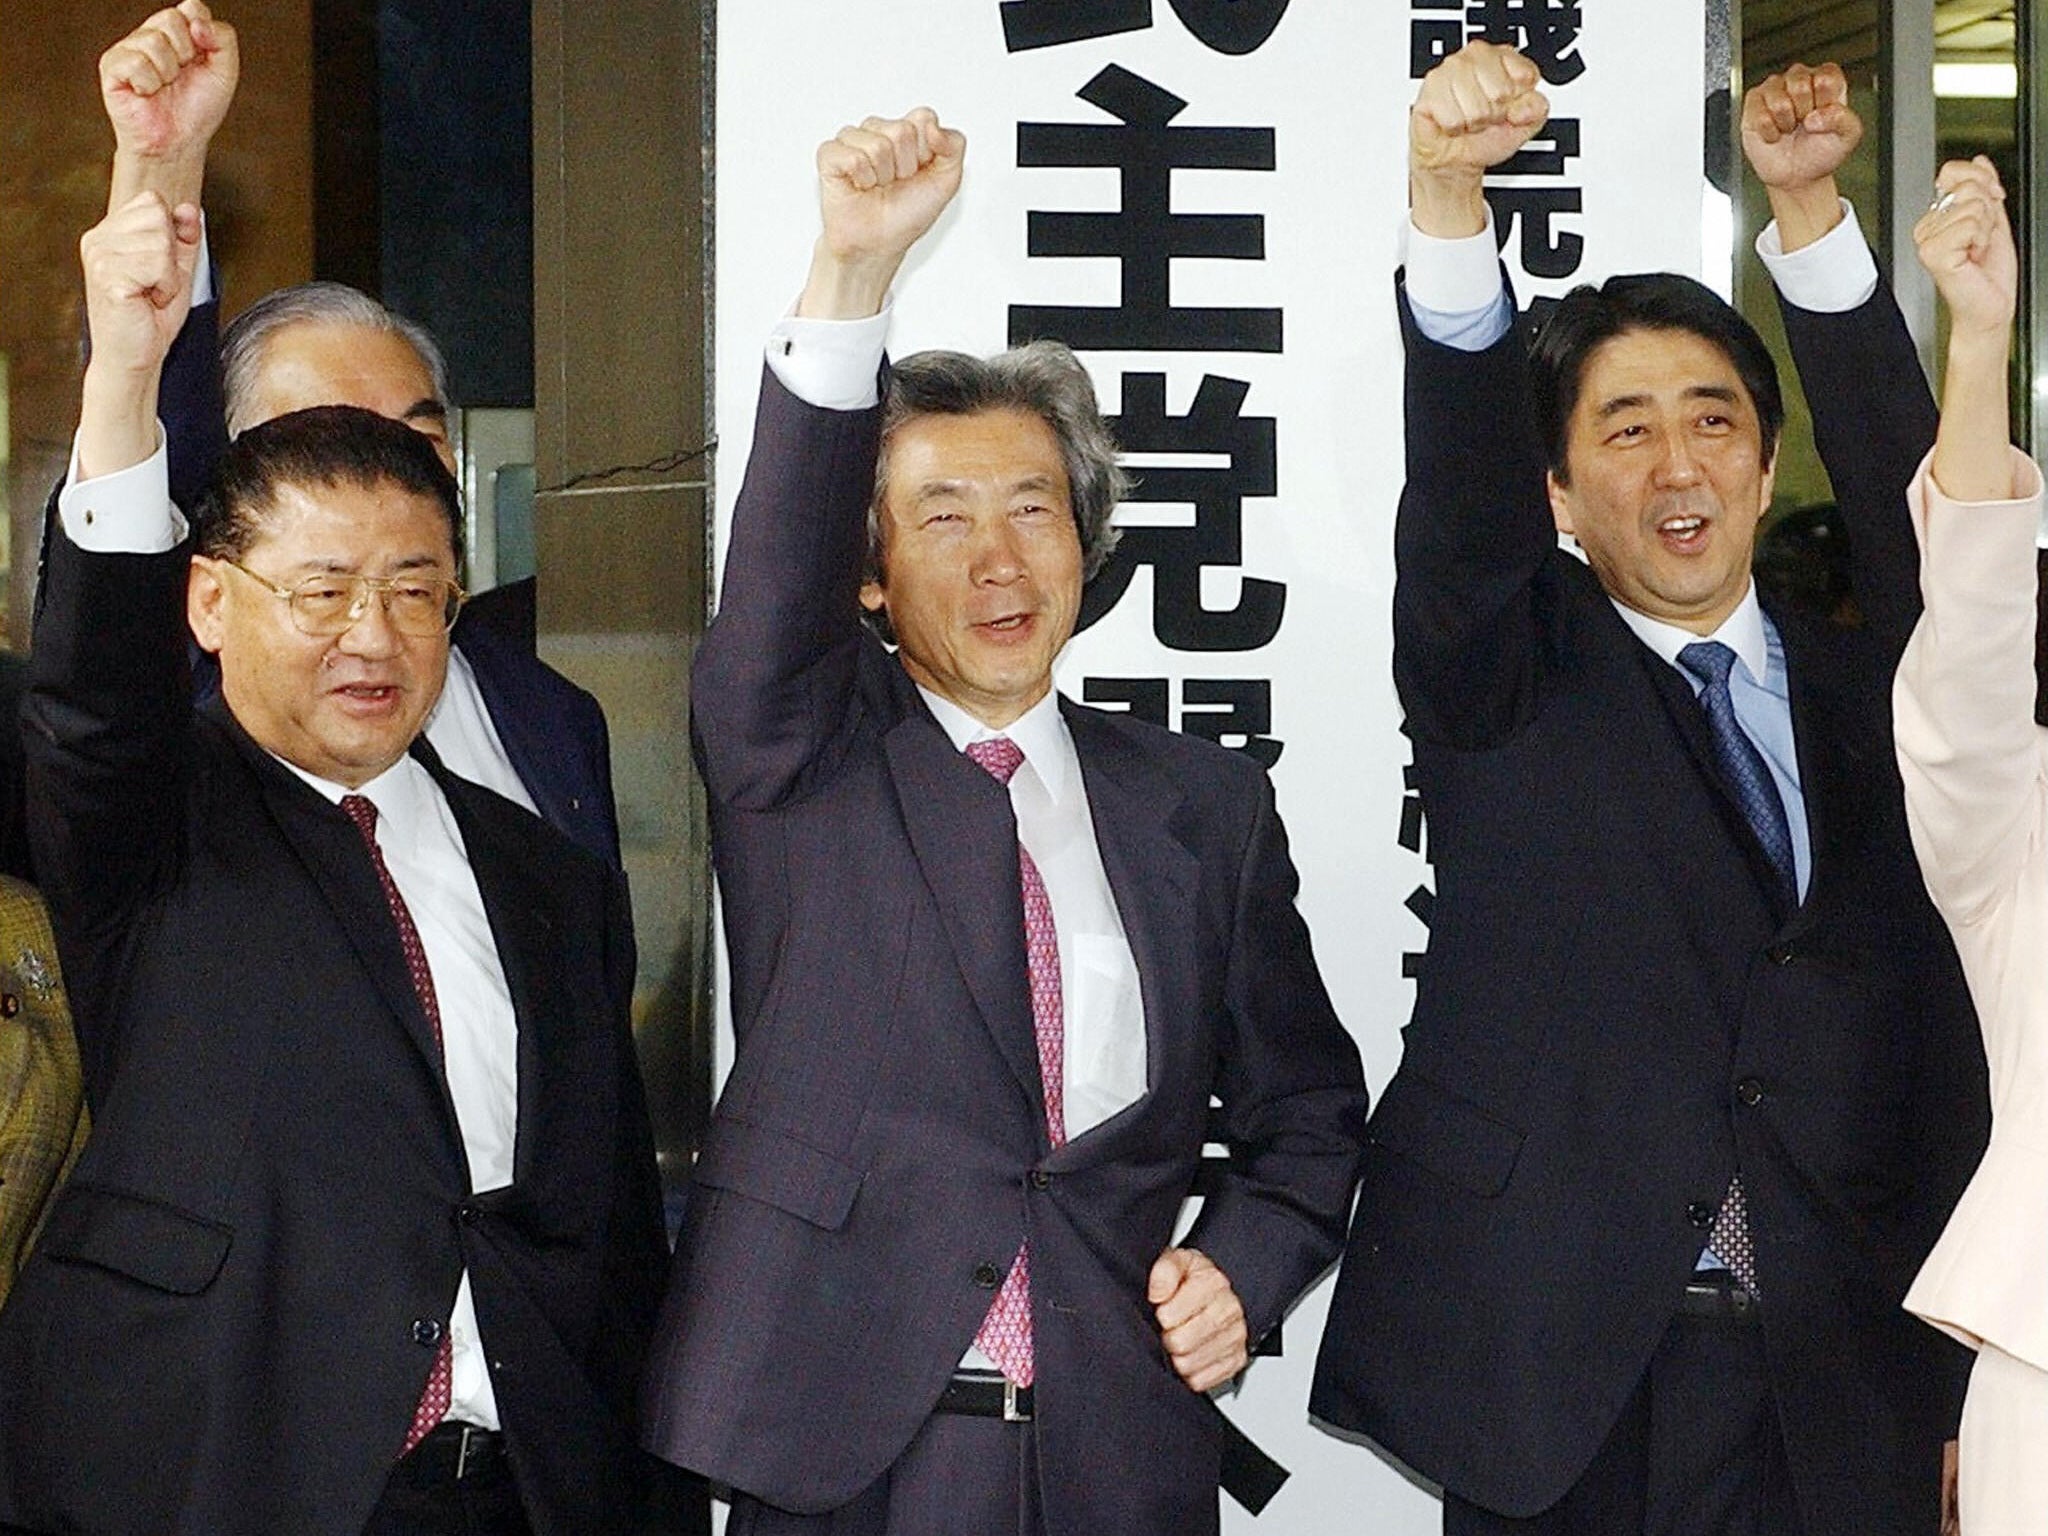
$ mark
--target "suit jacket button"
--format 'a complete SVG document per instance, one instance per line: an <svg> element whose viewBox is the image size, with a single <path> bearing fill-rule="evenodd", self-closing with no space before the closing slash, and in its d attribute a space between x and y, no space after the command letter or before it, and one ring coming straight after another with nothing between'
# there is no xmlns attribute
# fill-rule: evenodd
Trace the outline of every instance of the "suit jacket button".
<svg viewBox="0 0 2048 1536"><path fill-rule="evenodd" d="M1796 952L1792 945L1785 943L1774 943L1765 950L1766 957L1774 966L1789 966L1796 957Z"/></svg>
<svg viewBox="0 0 2048 1536"><path fill-rule="evenodd" d="M994 1289L998 1284L1002 1275L993 1263L984 1262L977 1265L973 1273L974 1284L985 1289Z"/></svg>
<svg viewBox="0 0 2048 1536"><path fill-rule="evenodd" d="M1738 1099L1744 1106L1753 1107L1761 1103L1765 1096L1765 1091L1761 1082L1752 1077L1745 1077L1736 1083L1736 1094Z"/></svg>
<svg viewBox="0 0 2048 1536"><path fill-rule="evenodd" d="M475 1225L481 1218L482 1213L480 1206L474 1201L466 1200L457 1207L456 1214L459 1221L466 1225Z"/></svg>
<svg viewBox="0 0 2048 1536"><path fill-rule="evenodd" d="M1043 1169L1033 1169L1028 1176L1028 1182L1034 1190L1046 1190L1052 1182L1052 1175Z"/></svg>
<svg viewBox="0 0 2048 1536"><path fill-rule="evenodd" d="M1715 1205L1705 1202L1696 1201L1689 1204L1686 1209L1686 1217L1690 1224L1699 1229L1708 1229L1712 1227L1717 1214Z"/></svg>
<svg viewBox="0 0 2048 1536"><path fill-rule="evenodd" d="M411 1325L411 1335L415 1343L421 1346L430 1348L439 1344L443 1331L442 1324L436 1319L418 1319Z"/></svg>

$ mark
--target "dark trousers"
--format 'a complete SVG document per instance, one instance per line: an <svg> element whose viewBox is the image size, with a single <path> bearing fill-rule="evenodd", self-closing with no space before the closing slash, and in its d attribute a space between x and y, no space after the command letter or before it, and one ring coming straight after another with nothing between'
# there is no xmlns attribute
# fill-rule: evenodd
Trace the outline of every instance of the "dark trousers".
<svg viewBox="0 0 2048 1536"><path fill-rule="evenodd" d="M942 1412L931 1417L898 1460L877 1481L844 1506L821 1514L803 1515L783 1511L735 1491L726 1536L1012 1536L1044 1536L1034 1424Z"/></svg>
<svg viewBox="0 0 2048 1536"><path fill-rule="evenodd" d="M1675 1319L1611 1433L1585 1472L1556 1506L1529 1519L1498 1515L1446 1493L1443 1528L1446 1536L1800 1536L1801 1526L1767 1375L1762 1330L1754 1318L1680 1317Z"/></svg>
<svg viewBox="0 0 2048 1536"><path fill-rule="evenodd" d="M366 1526L363 1536L533 1536L507 1462L500 1456L458 1480L448 1475L443 1459L434 1455L434 1445L424 1446L396 1463ZM437 1437L446 1434L446 1426L435 1432Z"/></svg>

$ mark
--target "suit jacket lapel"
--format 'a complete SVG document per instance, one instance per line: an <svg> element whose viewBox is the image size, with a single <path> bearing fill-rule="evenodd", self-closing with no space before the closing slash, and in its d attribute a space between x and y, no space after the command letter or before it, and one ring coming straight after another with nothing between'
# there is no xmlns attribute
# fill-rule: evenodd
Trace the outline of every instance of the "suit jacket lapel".
<svg viewBox="0 0 2048 1536"><path fill-rule="evenodd" d="M1199 861L1172 830L1182 797L1178 786L1112 722L1063 698L1060 703L1081 763L1098 850L1139 976L1147 1047L1147 1092L1135 1103L1071 1143L1077 1162L1107 1155L1138 1120L1177 1065L1176 1056L1199 1044L1199 956L1195 901L1200 875Z"/></svg>
<svg viewBox="0 0 2048 1536"><path fill-rule="evenodd" d="M199 707L227 730L258 786L266 809L304 869L323 896L383 1000L442 1084L442 1098L452 1125L455 1113L446 1091L440 1048L416 994L386 898L356 828L338 808L286 769L244 732L217 694Z"/></svg>
<svg viewBox="0 0 2048 1536"><path fill-rule="evenodd" d="M566 782L562 766L575 760L574 755L549 737L549 727L556 717L552 711L531 709L507 690L507 677L521 668L538 665L485 625L458 623L453 642L463 651L492 726L510 764L544 820L561 828L573 824L584 786Z"/></svg>
<svg viewBox="0 0 2048 1536"><path fill-rule="evenodd" d="M1896 815L1897 769L1889 735L1872 734L1870 720L1889 721L1891 661L1872 665L1877 693L1865 709L1843 707L1855 690L1836 644L1856 644L1856 637L1838 634L1805 619L1773 616L1786 652L1790 702L1811 857L1808 898L1801 911L1810 911L1831 873L1843 868L1858 844Z"/></svg>
<svg viewBox="0 0 2048 1536"><path fill-rule="evenodd" d="M1743 852L1751 872L1781 923L1792 914L1785 906L1780 877L1722 773L1703 709L1688 680L1675 668L1642 644L1616 616L1615 625L1623 631L1698 769L1708 785L1725 826Z"/></svg>
<svg viewBox="0 0 2048 1536"><path fill-rule="evenodd" d="M1034 1108L1034 1121L1043 1126L1043 1094L1030 1004L1015 820L1006 790L958 750L921 704L908 707L883 740L903 820L922 876L931 891L964 980L995 1043Z"/></svg>
<svg viewBox="0 0 2048 1536"><path fill-rule="evenodd" d="M518 1061L514 1183L526 1183L549 1097L544 1088L552 1073L561 1021L572 1017L569 1000L561 994L561 979L554 969L537 963L538 957L555 952L553 904L538 877L543 865L508 840L501 818L481 816L478 802L485 793L446 769L422 737L413 751L435 777L454 813L496 945L516 1019Z"/></svg>

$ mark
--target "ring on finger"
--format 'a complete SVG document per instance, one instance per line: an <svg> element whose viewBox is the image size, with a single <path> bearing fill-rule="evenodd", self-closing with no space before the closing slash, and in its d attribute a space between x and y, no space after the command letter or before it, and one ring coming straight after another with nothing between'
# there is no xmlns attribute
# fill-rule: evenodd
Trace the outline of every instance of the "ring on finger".
<svg viewBox="0 0 2048 1536"><path fill-rule="evenodd" d="M1945 211L1956 203L1958 195L1955 190L1939 191L1929 206L1929 213L1940 213Z"/></svg>

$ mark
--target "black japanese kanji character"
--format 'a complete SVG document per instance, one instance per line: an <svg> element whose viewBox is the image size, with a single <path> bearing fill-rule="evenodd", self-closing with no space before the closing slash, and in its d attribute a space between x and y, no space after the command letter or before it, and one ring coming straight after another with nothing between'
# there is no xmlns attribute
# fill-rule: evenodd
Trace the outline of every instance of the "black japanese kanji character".
<svg viewBox="0 0 2048 1536"><path fill-rule="evenodd" d="M1121 198L1114 213L1030 212L1026 231L1029 256L1113 256L1121 265L1121 303L1113 307L1013 305L1008 312L1011 344L1043 337L1060 339L1078 350L1236 351L1279 352L1283 317L1278 308L1173 307L1170 298L1170 265L1176 256L1260 261L1265 254L1262 216L1177 214L1171 211L1171 174L1178 168L1272 171L1276 162L1274 130L1254 127L1208 128L1169 126L1188 103L1113 64L1096 75L1078 95L1120 120L1118 124L1019 123L1019 167L1114 167L1120 172Z"/></svg>
<svg viewBox="0 0 2048 1536"><path fill-rule="evenodd" d="M1580 157L1580 119L1553 117L1524 144L1523 148L1493 170L1492 174L1502 176L1565 176L1569 162Z"/></svg>
<svg viewBox="0 0 2048 1536"><path fill-rule="evenodd" d="M1115 421L1116 434L1126 454L1224 455L1227 467L1188 464L1145 469L1128 502L1191 505L1195 513L1189 525L1124 527L1117 549L1084 592L1079 626L1085 628L1116 605L1140 565L1154 569L1152 630L1163 645L1184 651L1244 651L1263 647L1278 632L1287 590L1283 583L1244 576L1236 605L1224 611L1205 608L1201 598L1202 571L1208 566L1239 566L1242 559L1242 507L1246 497L1274 495L1276 488L1276 426L1272 418L1246 418L1238 412L1250 386L1242 381L1205 375L1186 416L1167 416L1163 373L1125 373L1122 379L1122 413Z"/></svg>
<svg viewBox="0 0 2048 1536"><path fill-rule="evenodd" d="M1520 48L1538 67L1545 82L1561 86L1579 78L1586 66L1576 47L1582 22L1580 0L1468 0L1467 25L1469 38Z"/></svg>
<svg viewBox="0 0 2048 1536"><path fill-rule="evenodd" d="M1239 57L1253 52L1271 37L1287 8L1289 0L1170 0L1173 9L1187 29L1210 50Z"/></svg>
<svg viewBox="0 0 2048 1536"><path fill-rule="evenodd" d="M1435 898L1432 890L1426 884L1415 887L1403 904L1427 929L1430 925ZM1417 979L1427 958L1426 950L1402 952L1402 979L1413 981Z"/></svg>
<svg viewBox="0 0 2048 1536"><path fill-rule="evenodd" d="M1404 793L1398 837L1399 845L1406 850L1420 855L1425 853L1426 826L1416 769L1411 757L1403 772ZM1430 926L1435 897L1427 883L1415 886L1403 905L1426 929ZM1401 977L1412 982L1417 978L1426 957L1424 951L1403 951Z"/></svg>
<svg viewBox="0 0 2048 1536"><path fill-rule="evenodd" d="M1083 701L1092 704L1106 706L1124 706L1134 717L1164 728L1170 726L1168 680L1164 678L1089 678L1083 680Z"/></svg>
<svg viewBox="0 0 2048 1536"><path fill-rule="evenodd" d="M1271 728L1271 683L1269 679L1212 679L1190 678L1184 681L1181 731L1240 751L1270 769L1284 752L1284 742L1268 734Z"/></svg>
<svg viewBox="0 0 2048 1536"><path fill-rule="evenodd" d="M1417 17L1410 22L1410 79L1420 79L1438 64L1458 51L1465 42L1463 24L1459 21Z"/></svg>
<svg viewBox="0 0 2048 1536"><path fill-rule="evenodd" d="M1152 24L1152 0L1004 0L1000 7L1007 51L1012 53L1149 29ZM1232 55L1251 54L1272 35L1290 0L1169 0L1181 21L1200 42L1215 51Z"/></svg>
<svg viewBox="0 0 2048 1536"><path fill-rule="evenodd" d="M1581 212L1582 191L1574 187L1506 187L1489 185L1484 192L1493 209L1497 243L1504 247L1512 226L1519 222L1519 261L1523 270L1533 276L1556 279L1576 272L1583 258L1583 237L1575 232L1553 230L1552 219L1559 214Z"/></svg>
<svg viewBox="0 0 2048 1536"><path fill-rule="evenodd" d="M1422 803L1416 784L1415 768L1411 763L1404 771L1404 794L1397 838L1399 847L1421 856L1424 852L1424 835L1425 823Z"/></svg>
<svg viewBox="0 0 2048 1536"><path fill-rule="evenodd" d="M1003 0L1000 9L1007 52L1015 53L1148 29L1152 24L1152 0Z"/></svg>

